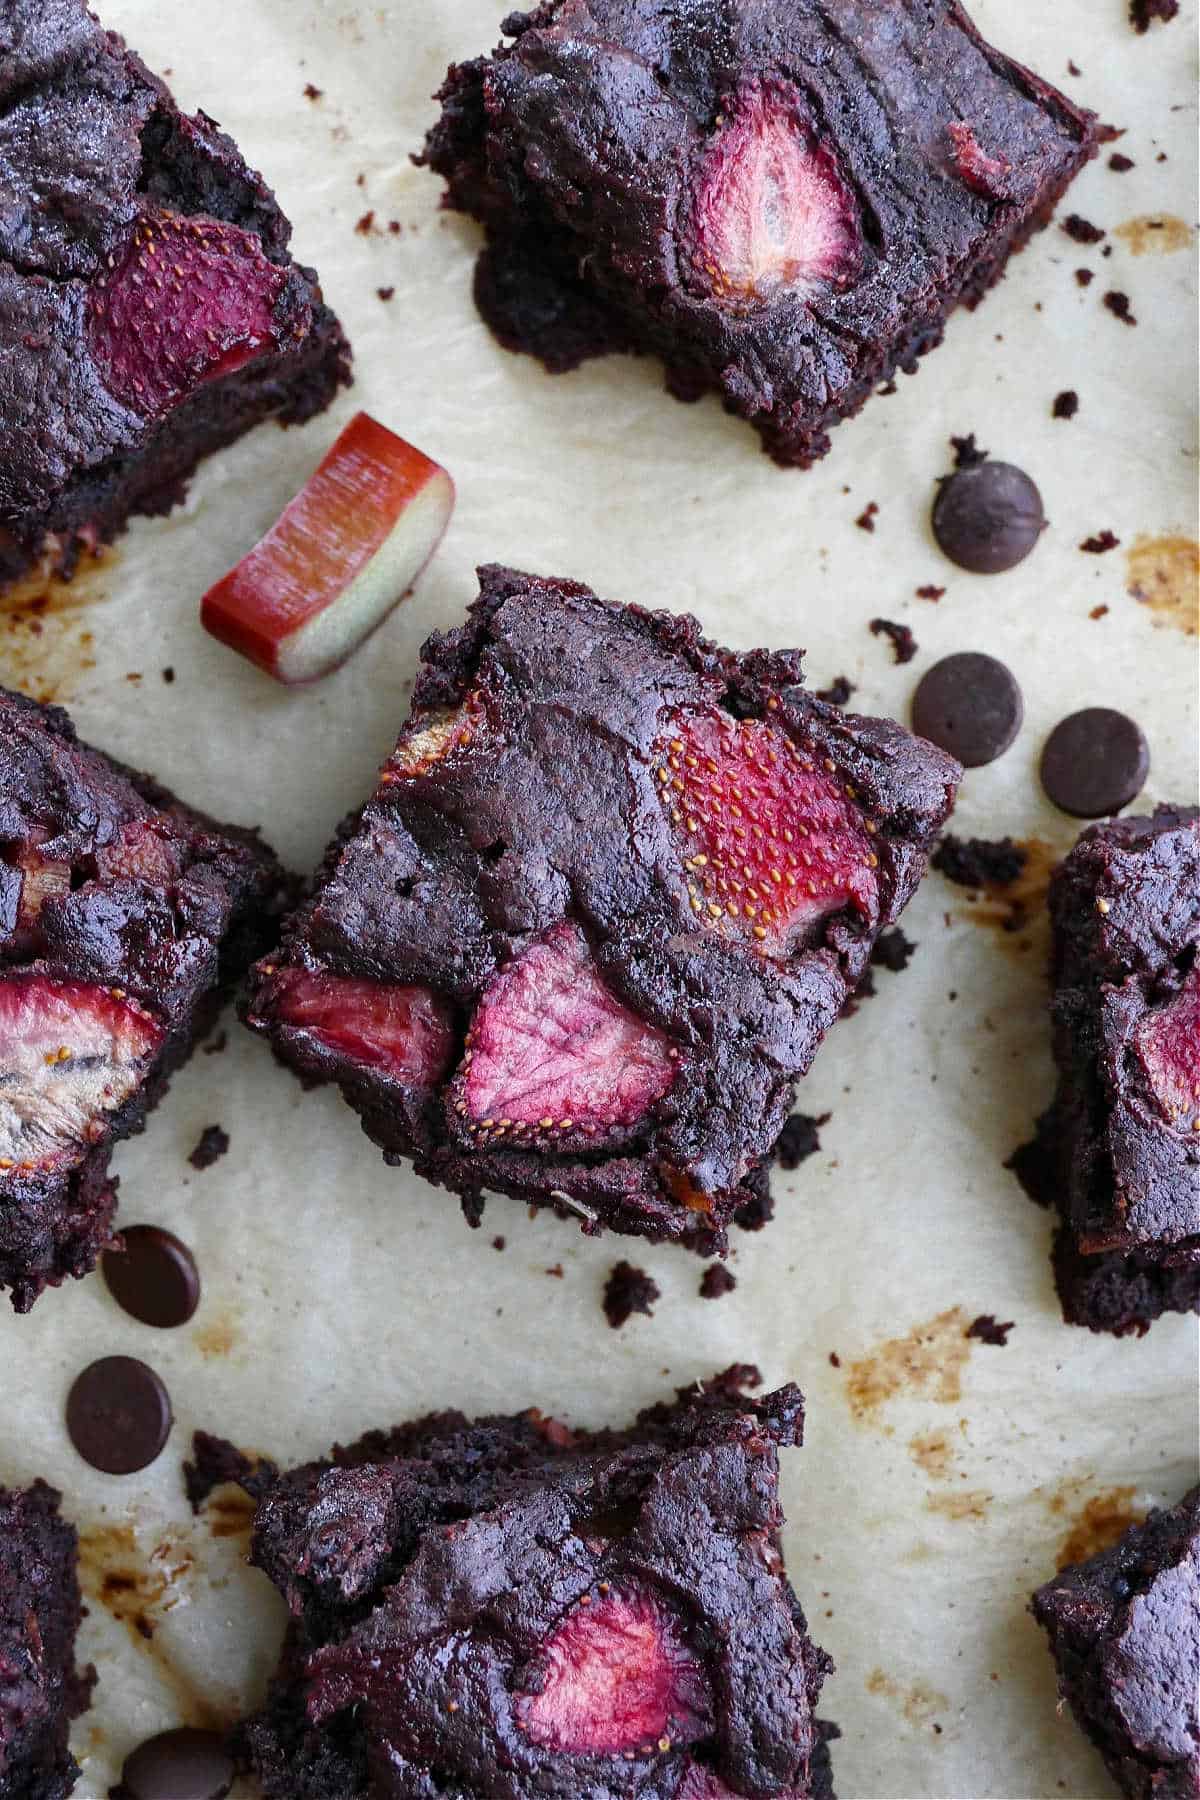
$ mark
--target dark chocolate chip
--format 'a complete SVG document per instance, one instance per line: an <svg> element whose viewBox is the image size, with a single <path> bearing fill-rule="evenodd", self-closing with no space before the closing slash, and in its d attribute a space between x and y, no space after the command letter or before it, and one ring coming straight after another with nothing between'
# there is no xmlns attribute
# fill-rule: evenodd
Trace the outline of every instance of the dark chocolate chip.
<svg viewBox="0 0 1200 1800"><path fill-rule="evenodd" d="M233 1783L234 1765L222 1739L217 1733L193 1728L179 1728L162 1733L143 1742L126 1758L122 1772L121 1800L224 1800Z"/></svg>
<svg viewBox="0 0 1200 1800"><path fill-rule="evenodd" d="M935 538L945 555L959 566L977 574L1003 572L1019 564L1033 549L1046 523L1041 497L1035 483L1014 465L990 460L961 468L942 482L933 507L932 526Z"/></svg>
<svg viewBox="0 0 1200 1800"><path fill-rule="evenodd" d="M143 1362L126 1356L109 1356L92 1363L78 1375L68 1395L66 1406L67 1431L76 1450L91 1466L113 1475L133 1474L152 1463L164 1447L173 1422L168 1394L159 1376Z"/></svg>
<svg viewBox="0 0 1200 1800"><path fill-rule="evenodd" d="M1149 751L1143 732L1133 720L1113 709L1097 707L1081 710L1058 723L1045 744L1039 773L1046 794L1057 807L1073 816L1091 819L1112 815L1131 802L1144 786L1149 770Z"/></svg>
<svg viewBox="0 0 1200 1800"><path fill-rule="evenodd" d="M176 1327L187 1322L195 1313L200 1297L200 1283L195 1261L189 1248L170 1232L151 1225L139 1225L123 1230L124 1250L107 1250L102 1259L102 1269L109 1291L124 1310L143 1323L160 1328Z"/></svg>
<svg viewBox="0 0 1200 1800"><path fill-rule="evenodd" d="M1019 731L1024 715L1022 693L1008 666L986 653L966 652L949 656L936 663L920 680L913 699L912 720L915 732L956 757L966 767L973 768L992 762L1011 746Z"/></svg>

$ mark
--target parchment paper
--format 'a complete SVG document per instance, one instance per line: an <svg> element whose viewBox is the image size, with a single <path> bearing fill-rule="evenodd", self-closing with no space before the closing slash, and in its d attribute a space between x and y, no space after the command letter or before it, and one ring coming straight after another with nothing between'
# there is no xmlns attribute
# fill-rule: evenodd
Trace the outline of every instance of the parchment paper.
<svg viewBox="0 0 1200 1800"><path fill-rule="evenodd" d="M0 1480L50 1479L84 1534L89 1614L79 1647L101 1674L94 1708L75 1730L85 1800L100 1800L136 1741L176 1722L222 1722L256 1698L275 1655L281 1612L264 1577L243 1567L242 1518L226 1511L219 1540L188 1521L178 1467L198 1424L289 1462L430 1407L541 1408L587 1424L621 1420L675 1386L744 1358L808 1394L808 1447L785 1460L788 1564L818 1638L838 1661L821 1708L843 1725L834 1768L843 1798L1105 1795L1106 1775L1069 1718L1056 1716L1052 1664L1024 1605L1071 1532L1179 1495L1196 1468L1193 1324L1168 1317L1144 1340L1113 1341L1062 1325L1048 1267L1050 1224L1001 1166L1050 1094L1040 927L1006 934L934 874L903 921L918 954L826 1043L799 1104L829 1118L819 1154L777 1184L775 1224L737 1242L735 1293L713 1304L697 1297L702 1265L685 1253L581 1236L499 1199L473 1234L452 1199L384 1165L334 1091L306 1095L231 1018L225 1054L195 1057L142 1137L118 1150L122 1221L165 1224L195 1248L205 1296L189 1327L157 1333L121 1313L98 1275L45 1296L27 1319L0 1308ZM110 561L84 575L73 610L0 618L0 678L69 702L83 733L221 815L262 825L288 861L308 870L344 810L361 801L404 713L419 642L462 616L481 559L584 578L605 596L692 610L729 644L805 644L815 685L845 672L861 709L905 716L916 678L940 654L981 647L1009 661L1025 689L1027 724L1010 753L965 780L957 830L1069 846L1074 828L1040 797L1035 763L1049 727L1079 705L1113 703L1140 718L1153 748L1146 803L1195 793L1196 640L1171 620L1194 526L1191 235L1108 236L1109 258L1051 228L893 397L874 399L813 473L780 472L713 402L686 409L664 396L655 365L613 358L557 379L495 347L468 298L476 230L437 211L438 182L410 165L446 65L497 41L500 0L436 0L377 8L349 0L108 0L102 11L190 105L216 114L273 183L357 348L358 387L301 433L266 427L204 469L183 512L135 527ZM303 693L282 690L201 633L199 595L254 542L355 409L363 406L449 466L459 503L444 549L412 598L342 672ZM1067 204L1108 230L1144 215L1194 217L1194 13L1135 38L1122 0L973 0L985 33L1123 127L1132 172L1092 166ZM1011 575L973 579L944 562L927 532L928 500L958 432L1034 474L1053 524L1032 557ZM165 1454L142 1476L109 1479L79 1461L62 1428L62 1399L80 1366L114 1351L149 1359L169 1384L177 1420ZM627 1251L662 1285L656 1313L613 1333L599 1310L605 1273ZM921 654L906 668L865 627L878 614L912 625ZM202 1175L184 1160L205 1124L229 1130L230 1154ZM1165 603L1154 611L1130 595L1132 546L1180 536L1170 558L1141 546L1142 587ZM984 1312L1015 1322L1005 1348L961 1335ZM1136 329L1103 309L1107 288L1130 294ZM1091 557L1076 546L1108 527L1121 549ZM1079 393L1076 419L1051 419L1055 393ZM853 522L870 500L879 508L871 536Z"/></svg>

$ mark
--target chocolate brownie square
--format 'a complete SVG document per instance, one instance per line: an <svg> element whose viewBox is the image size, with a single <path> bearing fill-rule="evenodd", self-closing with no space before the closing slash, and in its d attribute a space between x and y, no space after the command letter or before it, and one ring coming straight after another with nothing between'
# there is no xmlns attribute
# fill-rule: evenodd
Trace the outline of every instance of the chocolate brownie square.
<svg viewBox="0 0 1200 1800"><path fill-rule="evenodd" d="M0 581L10 579L38 561L69 575L82 549L114 538L132 513L165 513L180 497L200 460L267 417L298 423L324 408L349 377L349 350L337 320L323 303L315 272L292 262L287 249L291 228L263 181L206 114L182 115L164 84L77 0L0 0Z"/></svg>
<svg viewBox="0 0 1200 1800"><path fill-rule="evenodd" d="M114 1143L136 1131L219 1008L220 999L270 939L274 920L293 891L272 854L253 832L221 825L183 805L151 778L136 774L80 742L66 713L0 689L0 1291L9 1287L16 1310L26 1311L46 1285L87 1273L110 1238L116 1186L107 1169Z"/></svg>
<svg viewBox="0 0 1200 1800"><path fill-rule="evenodd" d="M254 970L244 1016L307 1081L336 1081L389 1161L410 1156L421 1174L458 1192L476 1224L485 1188L576 1213L585 1225L718 1250L739 1207L759 1205L755 1180L791 1109L795 1084L866 971L877 932L899 915L924 873L927 850L953 803L959 765L890 721L849 716L804 691L798 651L731 653L704 640L695 619L605 603L581 585L487 566L466 626L427 642L409 719L371 799L331 846L310 900L288 923L282 947Z"/></svg>
<svg viewBox="0 0 1200 1800"><path fill-rule="evenodd" d="M1062 1571L1033 1595L1033 1614L1047 1632L1059 1677L1059 1689L1084 1733L1095 1744L1121 1791L1132 1800L1194 1800L1200 1789L1200 1490L1194 1487L1175 1508L1152 1511L1144 1523L1129 1528L1114 1547Z"/></svg>
<svg viewBox="0 0 1200 1800"><path fill-rule="evenodd" d="M60 1495L40 1481L25 1489L0 1489L0 1793L8 1800L61 1800L73 1790L79 1771L67 1748L70 1721L86 1709L95 1673L76 1671L73 1646L82 1612L76 1569L77 1540L75 1530L59 1517Z"/></svg>
<svg viewBox="0 0 1200 1800"><path fill-rule="evenodd" d="M245 1758L270 1800L342 1800L450 1795L469 1800L719 1800L833 1800L828 1745L837 1729L813 1716L830 1658L813 1644L782 1562L777 1450L802 1441L803 1398L791 1385L756 1402L745 1394L759 1374L743 1365L642 1414L629 1430L579 1431L535 1411L474 1421L450 1412L363 1437L357 1444L282 1475L269 1464L255 1468L222 1442L199 1435L188 1490L198 1503L215 1482L236 1478L258 1499L251 1556L284 1596L292 1619L266 1705L240 1734Z"/></svg>
<svg viewBox="0 0 1200 1800"><path fill-rule="evenodd" d="M1152 816L1123 817L1089 827L1051 880L1053 1050L1060 1080L1054 1104L1039 1121L1036 1141L1018 1152L1012 1163L1034 1198L1057 1207L1062 1221L1055 1244L1055 1270L1067 1320L1114 1333L1142 1332L1164 1311L1200 1310L1200 963L1200 814L1197 809L1159 806Z"/></svg>
<svg viewBox="0 0 1200 1800"><path fill-rule="evenodd" d="M420 158L446 179L446 204L479 219L487 235L474 286L481 314L504 346L533 353L553 372L609 350L650 352L665 363L668 389L682 400L714 390L729 411L750 421L777 462L807 467L829 449L828 428L859 410L874 388L941 341L947 316L959 302L974 305L1050 212L1098 143L1095 117L983 41L956 0L707 0L549 0L502 22L510 44L452 68L438 97L444 107Z"/></svg>

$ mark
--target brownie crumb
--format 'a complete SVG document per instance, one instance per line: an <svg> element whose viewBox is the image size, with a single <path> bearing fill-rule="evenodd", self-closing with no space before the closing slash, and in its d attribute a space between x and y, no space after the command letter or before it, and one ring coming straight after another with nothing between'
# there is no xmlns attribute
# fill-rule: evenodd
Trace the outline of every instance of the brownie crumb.
<svg viewBox="0 0 1200 1800"><path fill-rule="evenodd" d="M203 1053L207 1055L219 1054L226 1049L228 1042L228 1032L222 1027L208 1043L203 1046Z"/></svg>
<svg viewBox="0 0 1200 1800"><path fill-rule="evenodd" d="M828 1358L829 1362L832 1367L837 1368L841 1368L841 1359L836 1351L830 1351Z"/></svg>
<svg viewBox="0 0 1200 1800"><path fill-rule="evenodd" d="M803 1161L820 1150L819 1129L829 1121L831 1114L827 1112L816 1117L797 1112L790 1116L783 1127L775 1149L775 1159L783 1170L790 1172L796 1170Z"/></svg>
<svg viewBox="0 0 1200 1800"><path fill-rule="evenodd" d="M858 528L869 533L873 533L875 529L875 518L879 511L878 504L872 501L866 507L862 513L856 518L855 522Z"/></svg>
<svg viewBox="0 0 1200 1800"><path fill-rule="evenodd" d="M661 1291L656 1283L645 1271L626 1261L621 1261L612 1269L605 1286L603 1298L603 1310L611 1328L620 1329L635 1312L651 1316L653 1304L661 1297Z"/></svg>
<svg viewBox="0 0 1200 1800"><path fill-rule="evenodd" d="M1092 608L1088 615L1091 620L1098 620L1106 616L1109 611L1108 605L1102 603Z"/></svg>
<svg viewBox="0 0 1200 1800"><path fill-rule="evenodd" d="M1027 851L1009 837L994 841L977 838L963 839L947 833L930 858L931 865L953 883L968 888L1006 886L1018 879L1029 857Z"/></svg>
<svg viewBox="0 0 1200 1800"><path fill-rule="evenodd" d="M717 1299L731 1292L737 1286L736 1279L723 1263L713 1263L706 1270L701 1280L699 1290L701 1297L708 1299Z"/></svg>
<svg viewBox="0 0 1200 1800"><path fill-rule="evenodd" d="M375 214L374 210L369 210L356 221L355 228L356 233L365 236L371 235L374 227Z"/></svg>
<svg viewBox="0 0 1200 1800"><path fill-rule="evenodd" d="M1131 0L1129 17L1134 29L1140 34L1148 32L1152 23L1156 21L1167 23L1174 19L1179 11L1179 0Z"/></svg>
<svg viewBox="0 0 1200 1800"><path fill-rule="evenodd" d="M215 1124L205 1127L196 1146L187 1159L192 1167L200 1171L206 1170L226 1154L230 1145L229 1134L219 1125Z"/></svg>
<svg viewBox="0 0 1200 1800"><path fill-rule="evenodd" d="M169 685L175 682L175 671L172 665L162 668L161 677L164 682Z"/></svg>
<svg viewBox="0 0 1200 1800"><path fill-rule="evenodd" d="M886 636L891 642L895 663L900 664L909 663L917 653L918 645L910 628L906 625L882 618L876 618L870 622L869 629L874 636Z"/></svg>
<svg viewBox="0 0 1200 1800"><path fill-rule="evenodd" d="M324 91L309 81L305 86L303 91L304 97L313 102L315 102L323 97Z"/></svg>
<svg viewBox="0 0 1200 1800"><path fill-rule="evenodd" d="M377 291L378 298L383 302L390 302L395 296L395 286L379 287Z"/></svg>
<svg viewBox="0 0 1200 1800"><path fill-rule="evenodd" d="M1104 529L1100 533L1092 535L1081 542L1080 547L1081 551L1091 554L1102 554L1119 547L1120 541L1110 529Z"/></svg>
<svg viewBox="0 0 1200 1800"><path fill-rule="evenodd" d="M403 228L401 222L395 218L388 221L387 228L388 232L392 235L399 236Z"/></svg>
<svg viewBox="0 0 1200 1800"><path fill-rule="evenodd" d="M915 591L917 597L936 603L944 596L947 588L930 583L917 587Z"/></svg>
<svg viewBox="0 0 1200 1800"><path fill-rule="evenodd" d="M1108 166L1112 171L1120 173L1127 172L1136 166L1134 160L1122 153L1115 152L1108 158Z"/></svg>
<svg viewBox="0 0 1200 1800"><path fill-rule="evenodd" d="M1082 288L1089 286L1094 279L1094 271L1086 268L1078 268L1075 272L1075 278L1078 285Z"/></svg>
<svg viewBox="0 0 1200 1800"><path fill-rule="evenodd" d="M954 466L956 470L976 467L987 459L989 452L978 447L974 433L963 436L952 436L949 440L954 453Z"/></svg>
<svg viewBox="0 0 1200 1800"><path fill-rule="evenodd" d="M498 1235L493 1238L491 1247L498 1252L503 1252L506 1247L506 1238L502 1235Z"/></svg>
<svg viewBox="0 0 1200 1800"><path fill-rule="evenodd" d="M998 1322L994 1315L985 1314L978 1316L966 1330L965 1336L988 1344L1002 1347L1007 1344L1008 1334L1014 1327L1015 1321Z"/></svg>
<svg viewBox="0 0 1200 1800"><path fill-rule="evenodd" d="M896 382L892 380L879 388L876 392L879 397L888 397L893 395L898 391Z"/></svg>
<svg viewBox="0 0 1200 1800"><path fill-rule="evenodd" d="M843 674L835 677L828 687L816 691L816 698L828 704L836 706L844 706L857 688Z"/></svg>
<svg viewBox="0 0 1200 1800"><path fill-rule="evenodd" d="M1063 390L1055 398L1052 410L1052 416L1056 419L1068 420L1075 417L1079 409L1079 400L1077 392L1073 390Z"/></svg>
<svg viewBox="0 0 1200 1800"><path fill-rule="evenodd" d="M885 968L893 973L900 973L906 968L917 946L915 942L908 939L901 928L895 927L880 934L871 950L870 961L872 965Z"/></svg>
<svg viewBox="0 0 1200 1800"><path fill-rule="evenodd" d="M1137 320L1132 311L1128 295L1118 290L1110 290L1103 296L1103 304L1115 317L1130 326L1136 326Z"/></svg>
<svg viewBox="0 0 1200 1800"><path fill-rule="evenodd" d="M561 1263L546 1268L545 1273L548 1277L559 1279L564 1279L564 1271Z"/></svg>
<svg viewBox="0 0 1200 1800"><path fill-rule="evenodd" d="M1084 245L1095 245L1105 238L1106 232L1077 214L1071 214L1063 221L1061 229L1075 242Z"/></svg>

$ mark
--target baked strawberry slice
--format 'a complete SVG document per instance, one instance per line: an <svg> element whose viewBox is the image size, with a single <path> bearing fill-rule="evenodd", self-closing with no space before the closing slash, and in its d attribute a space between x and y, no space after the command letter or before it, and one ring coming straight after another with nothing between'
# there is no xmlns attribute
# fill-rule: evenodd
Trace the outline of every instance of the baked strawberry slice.
<svg viewBox="0 0 1200 1800"><path fill-rule="evenodd" d="M165 1036L162 1026L122 991L84 982L15 974L0 981L0 1180L14 1170L21 1174L71 1166L104 1136L106 1116L117 1112L141 1085Z"/></svg>
<svg viewBox="0 0 1200 1800"><path fill-rule="evenodd" d="M451 1010L430 990L420 985L398 985L295 968L277 971L274 1005L275 1017L319 1045L410 1086L435 1086L449 1065L455 1043Z"/></svg>
<svg viewBox="0 0 1200 1800"><path fill-rule="evenodd" d="M629 1129L670 1090L677 1072L677 1053L665 1033L642 1019L606 986L595 967L585 936L573 923L564 920L531 944L498 972L482 996L468 1032L466 1053L454 1089L454 1107L472 1133L491 1143L552 1146L572 1132L594 1136Z"/></svg>
<svg viewBox="0 0 1200 1800"><path fill-rule="evenodd" d="M1136 1030L1133 1044L1154 1095L1173 1124L1200 1132L1200 964L1193 964L1179 993L1167 1004L1145 1015Z"/></svg>
<svg viewBox="0 0 1200 1800"><path fill-rule="evenodd" d="M184 215L160 209L144 211L136 220L127 244L89 294L86 325L88 349L109 391L124 405L147 417L166 410L201 384L234 372L255 358L304 336L312 319L307 305L296 308L285 320L277 317L277 307L288 279L287 271L268 260L257 237L235 225L203 215Z"/></svg>
<svg viewBox="0 0 1200 1800"><path fill-rule="evenodd" d="M144 882L157 887L166 887L179 876L181 867L178 843L167 829L154 818L141 818L129 822L111 842L96 849L94 857L98 878L103 881L122 879Z"/></svg>
<svg viewBox="0 0 1200 1800"><path fill-rule="evenodd" d="M804 298L825 286L845 287L858 275L862 254L858 207L852 191L841 175L834 149L820 138L800 90L786 80L768 76L743 82L726 106L701 155L693 187L691 261L708 292L735 307L767 302L789 293Z"/></svg>
<svg viewBox="0 0 1200 1800"><path fill-rule="evenodd" d="M824 917L849 905L866 919L873 915L878 901L877 859L866 820L825 762L780 730L760 720L738 720L716 708L674 716L656 748L656 771L687 872L693 910L707 928L752 942L768 954L786 954Z"/></svg>
<svg viewBox="0 0 1200 1800"><path fill-rule="evenodd" d="M651 1754L704 1737L712 1728L712 1695L703 1666L687 1641L680 1618L649 1588L631 1586L615 1591L601 1590L576 1606L542 1647L528 1689L515 1697L514 1712L518 1725L535 1744L560 1752L583 1755Z"/></svg>
<svg viewBox="0 0 1200 1800"><path fill-rule="evenodd" d="M476 740L486 725L486 717L481 700L472 692L458 707L432 709L413 720L399 739L381 775L382 782L386 784L415 779L438 765L456 750L465 748Z"/></svg>
<svg viewBox="0 0 1200 1800"><path fill-rule="evenodd" d="M69 861L44 857L34 843L23 844L15 858L16 866L20 869L22 877L17 919L18 929L34 928L45 903L70 893L72 869Z"/></svg>

